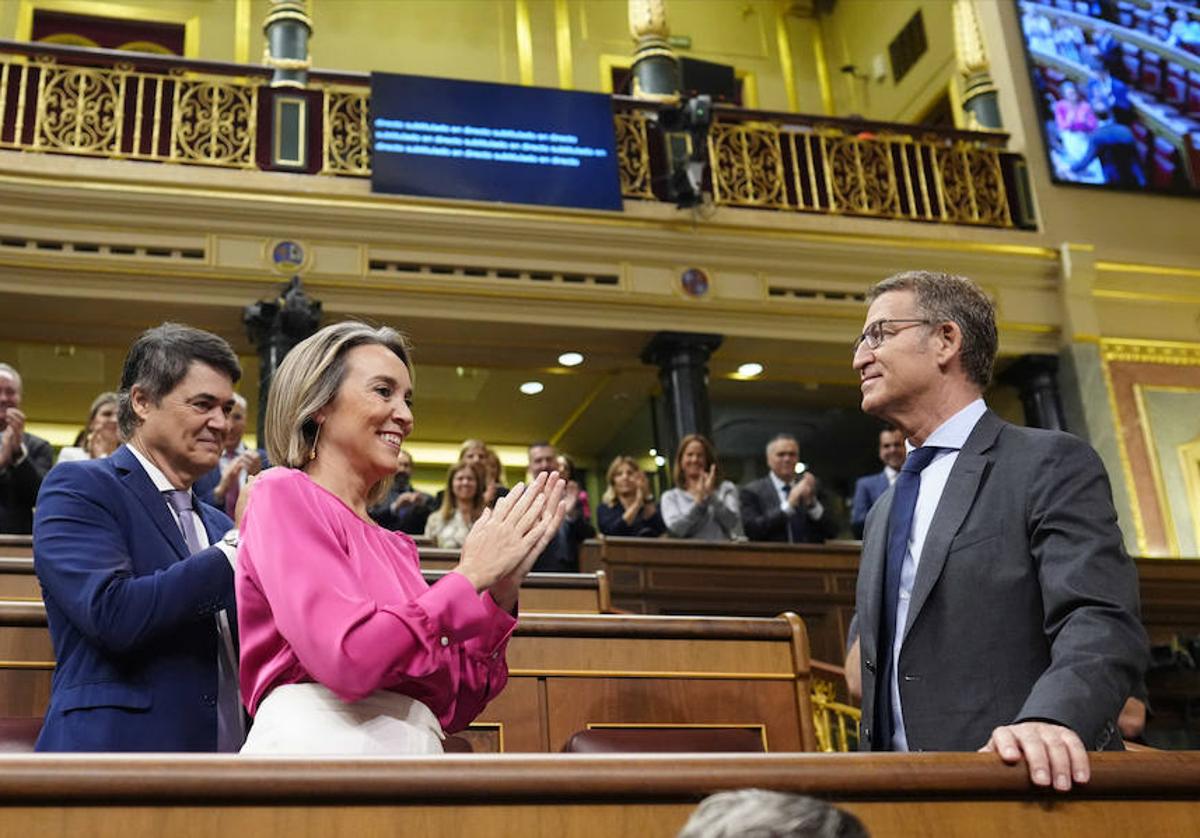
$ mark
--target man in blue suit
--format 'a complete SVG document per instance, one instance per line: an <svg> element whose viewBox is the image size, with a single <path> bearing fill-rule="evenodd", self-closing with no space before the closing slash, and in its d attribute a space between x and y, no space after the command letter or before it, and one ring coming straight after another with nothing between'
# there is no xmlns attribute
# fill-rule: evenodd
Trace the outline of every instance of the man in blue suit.
<svg viewBox="0 0 1200 838"><path fill-rule="evenodd" d="M227 342L215 335L171 323L146 331L133 345L125 361L120 390L119 425L126 443L109 458L61 464L48 475L39 493L34 528L35 568L42 586L57 663L49 706L36 748L41 751L206 751L238 749L244 719L237 693L233 575L237 533L226 514L195 501L190 487L219 460L240 366Z"/></svg>
<svg viewBox="0 0 1200 838"><path fill-rule="evenodd" d="M855 538L862 539L867 514L878 499L894 482L905 460L906 454L903 434L899 430L889 427L879 432L879 457L884 465L883 471L857 479L852 506L852 528Z"/></svg>

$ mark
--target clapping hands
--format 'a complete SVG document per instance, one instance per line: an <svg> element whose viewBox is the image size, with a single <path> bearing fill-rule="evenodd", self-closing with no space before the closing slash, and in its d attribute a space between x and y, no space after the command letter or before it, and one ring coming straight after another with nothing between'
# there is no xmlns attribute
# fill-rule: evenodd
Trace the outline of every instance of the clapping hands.
<svg viewBox="0 0 1200 838"><path fill-rule="evenodd" d="M520 583L558 529L565 513L564 482L557 473L542 473L530 484L518 483L508 495L498 500L494 508L487 509L471 529L463 546L455 571L466 577L479 592L490 591L498 606L510 611L516 601Z"/></svg>

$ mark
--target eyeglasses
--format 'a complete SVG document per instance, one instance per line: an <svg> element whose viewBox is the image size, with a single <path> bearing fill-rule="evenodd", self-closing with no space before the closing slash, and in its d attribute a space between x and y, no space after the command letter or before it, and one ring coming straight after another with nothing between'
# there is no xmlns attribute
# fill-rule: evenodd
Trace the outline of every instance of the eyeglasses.
<svg viewBox="0 0 1200 838"><path fill-rule="evenodd" d="M864 341L870 350L874 350L879 348L887 337L891 336L903 330L903 328L894 328L892 324L909 324L905 328L920 324L929 325L935 322L928 319L880 319L868 325L863 333L855 339L852 345L852 351L855 355Z"/></svg>

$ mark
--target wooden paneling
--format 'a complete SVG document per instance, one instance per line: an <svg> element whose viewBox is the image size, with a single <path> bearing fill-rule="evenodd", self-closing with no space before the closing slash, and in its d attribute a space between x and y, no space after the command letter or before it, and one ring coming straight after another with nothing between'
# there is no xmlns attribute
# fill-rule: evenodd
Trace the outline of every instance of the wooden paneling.
<svg viewBox="0 0 1200 838"><path fill-rule="evenodd" d="M0 836L111 836L115 838L240 834L273 837L391 835L509 835L584 838L630 835L667 838L676 834L702 797L729 788L762 787L817 796L856 814L875 836L1075 836L1194 835L1200 833L1200 809L1194 799L1200 784L1200 754L1094 754L1092 782L1065 795L1033 790L1022 767L1003 767L993 755L963 754L872 755L685 755L610 757L551 755L456 756L370 760L258 758L183 755L33 756L0 757Z"/></svg>
<svg viewBox="0 0 1200 838"><path fill-rule="evenodd" d="M524 613L508 649L510 676L506 690L484 710L468 739L484 751L559 751L569 736L591 723L692 725L722 723L764 726L769 750L815 750L810 693L810 671L803 623L793 615L772 619L701 618ZM54 664L44 610L41 602L0 603L0 716L39 716L44 713Z"/></svg>

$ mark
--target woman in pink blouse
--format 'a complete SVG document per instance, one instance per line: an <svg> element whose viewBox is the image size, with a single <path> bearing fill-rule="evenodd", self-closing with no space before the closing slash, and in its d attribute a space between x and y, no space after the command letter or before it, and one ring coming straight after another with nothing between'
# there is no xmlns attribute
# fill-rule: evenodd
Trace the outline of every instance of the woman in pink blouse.
<svg viewBox="0 0 1200 838"><path fill-rule="evenodd" d="M506 684L505 648L514 626L519 583L556 530L562 517L562 482L554 477L516 488L477 521L463 545L458 567L431 587L423 581L412 538L377 526L366 513L394 478L400 446L413 428L411 372L407 344L396 331L349 322L329 326L298 345L285 358L271 383L265 437L272 467L255 482L242 521L236 583L241 650L240 679L243 698L255 721L242 753L400 754L441 752L444 735L464 728Z"/></svg>

